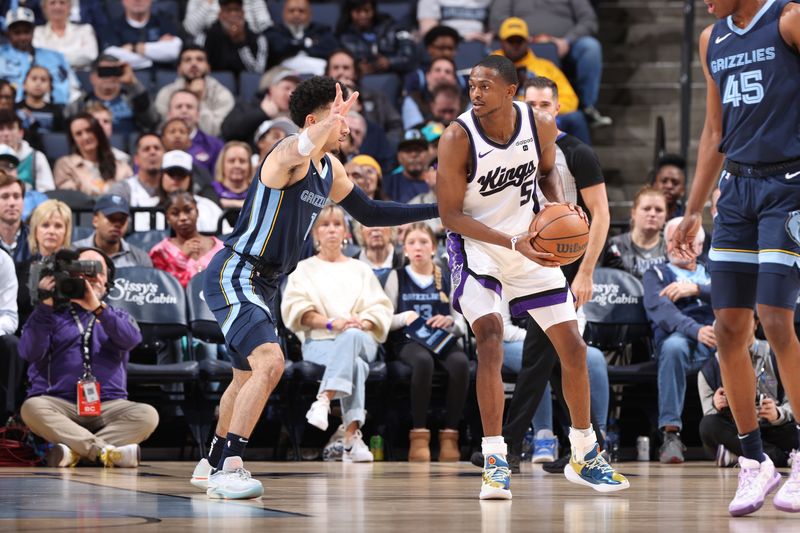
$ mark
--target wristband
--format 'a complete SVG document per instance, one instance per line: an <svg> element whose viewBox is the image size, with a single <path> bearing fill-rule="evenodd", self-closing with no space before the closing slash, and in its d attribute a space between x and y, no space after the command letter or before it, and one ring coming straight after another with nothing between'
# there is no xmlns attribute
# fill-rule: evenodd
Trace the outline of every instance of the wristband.
<svg viewBox="0 0 800 533"><path fill-rule="evenodd" d="M105 304L101 302L96 309L95 309L91 312L97 317L99 317L106 308L106 304Z"/></svg>
<svg viewBox="0 0 800 533"><path fill-rule="evenodd" d="M333 319L329 319L326 324L326 328L328 331L332 331L333 329L333 324L334 320Z"/></svg>
<svg viewBox="0 0 800 533"><path fill-rule="evenodd" d="M304 131L300 133L297 146L299 154L305 157L309 157L315 148L315 144L311 140L308 134L308 130L304 130Z"/></svg>
<svg viewBox="0 0 800 533"><path fill-rule="evenodd" d="M520 238L519 235L515 235L510 238L511 245L511 249L512 251L516 251L516 244Z"/></svg>

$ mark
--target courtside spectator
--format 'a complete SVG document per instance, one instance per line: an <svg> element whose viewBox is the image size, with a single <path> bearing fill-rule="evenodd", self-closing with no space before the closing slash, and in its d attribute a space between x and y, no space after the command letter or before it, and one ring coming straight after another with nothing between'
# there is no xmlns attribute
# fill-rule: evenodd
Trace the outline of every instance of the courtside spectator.
<svg viewBox="0 0 800 533"><path fill-rule="evenodd" d="M429 145L422 132L417 129L407 130L398 147L397 158L400 166L384 179L384 191L390 199L399 202L407 202L415 196L430 191L423 178L423 173L430 163Z"/></svg>
<svg viewBox="0 0 800 533"><path fill-rule="evenodd" d="M47 456L48 466L75 466L81 460L100 463L107 467L136 467L139 463L139 443L147 438L158 425L158 413L149 405L127 401L126 367L130 351L141 342L142 336L136 323L125 311L116 309L102 301L113 283L114 266L109 258L95 249L88 249L79 254L79 260L100 262L102 272L94 277L84 276L86 291L84 297L55 306L52 297L44 298L35 308L23 329L19 345L19 356L29 363L28 375L31 385L21 411L22 418L32 431L53 445ZM82 396L89 400L95 399L97 415L81 409L77 396L80 387ZM55 284L53 276L44 276L38 288L51 292ZM87 362L82 347L85 342L89 355ZM93 380L83 379L88 374Z"/></svg>
<svg viewBox="0 0 800 533"><path fill-rule="evenodd" d="M198 164L204 167L212 176L217 157L224 143L222 140L202 130L199 126L200 115L199 100L196 94L184 89L174 91L169 100L167 119L181 118L186 123L190 132L191 146L186 150Z"/></svg>
<svg viewBox="0 0 800 533"><path fill-rule="evenodd" d="M50 257L60 250L70 246L72 229L72 213L68 205L58 200L47 200L36 207L31 216L28 243L32 256L32 261Z"/></svg>
<svg viewBox="0 0 800 533"><path fill-rule="evenodd" d="M594 36L598 31L597 15L588 0L567 0L555 2L547 0L530 0L523 2L511 0L493 0L490 10L489 28L494 31L500 31L502 23L510 17L517 17L523 20L531 30L532 42L551 42L556 45L558 54L565 66L570 72L574 72L573 79L579 98L581 108L591 126L606 126L612 123L612 119L603 115L596 109L602 73L602 48L600 42ZM539 76L552 77L541 72L537 72Z"/></svg>
<svg viewBox="0 0 800 533"><path fill-rule="evenodd" d="M146 89L136 77L130 64L119 60L113 55L101 54L93 64L90 76L92 91L82 93L78 99L67 107L66 116L72 116L84 110L91 102L100 102L111 111L115 132L128 135L137 131L145 131L155 126L159 118Z"/></svg>
<svg viewBox="0 0 800 533"><path fill-rule="evenodd" d="M95 204L92 224L95 230L93 234L86 238L73 243L74 248L94 247L102 251L111 258L116 268L135 266L142 266L151 267L152 263L147 253L139 248L128 243L124 238L128 230L130 215L130 210L127 202L122 196L109 194L99 197Z"/></svg>
<svg viewBox="0 0 800 533"><path fill-rule="evenodd" d="M198 37L208 30L218 19L223 2L216 0L188 0L183 21L183 27L188 34ZM261 0L243 0L242 4L245 22L254 32L260 34L269 28L273 23L265 1Z"/></svg>
<svg viewBox="0 0 800 533"><path fill-rule="evenodd" d="M331 52L339 47L338 41L329 26L312 21L312 7L309 0L286 0L283 6L282 22L269 28L266 32L269 44L269 59L270 67L279 64L303 73L322 75L324 71L327 59Z"/></svg>
<svg viewBox="0 0 800 533"><path fill-rule="evenodd" d="M215 171L215 180L212 185L219 199L222 208L242 208L253 177L252 152L248 144L238 141L230 141L223 148L217 161Z"/></svg>
<svg viewBox="0 0 800 533"><path fill-rule="evenodd" d="M489 45L492 39L492 33L487 30L486 26L489 16L489 10L492 0L417 0L417 15L420 34L424 35L432 28L438 25L442 25L453 28L467 41L479 41Z"/></svg>
<svg viewBox="0 0 800 533"><path fill-rule="evenodd" d="M286 326L301 338L303 359L325 366L317 397L306 415L308 422L323 431L327 429L331 401L336 398L341 399L343 421L345 426L343 462L373 462L373 456L364 442L360 429L366 420L365 392L366 380L369 373L369 363L377 358L378 344L386 340L392 316L392 305L368 266L342 255L346 229L344 210L332 205L323 208L318 217L313 230L313 237L318 251L317 255L301 261L290 275L282 298L281 311Z"/></svg>
<svg viewBox="0 0 800 533"><path fill-rule="evenodd" d="M109 141L97 120L89 113L81 112L71 118L67 126L70 154L59 158L54 168L54 180L58 189L76 190L90 196L96 197L105 193L111 183L126 179L134 175L131 167L123 162L117 161L111 149Z"/></svg>
<svg viewBox="0 0 800 533"><path fill-rule="evenodd" d="M248 143L252 138L259 125L268 120L289 116L289 100L293 91L301 81L297 72L279 66L272 69L263 75L259 83L259 92L248 102L238 101L231 113L226 117L222 125L222 136L227 140L239 140Z"/></svg>
<svg viewBox="0 0 800 533"><path fill-rule="evenodd" d="M46 25L34 27L33 45L38 48L46 48L60 52L73 69L80 70L88 68L98 55L98 42L93 27L89 24L76 24L70 21L71 0L42 0L42 10L47 21Z"/></svg>
<svg viewBox="0 0 800 533"><path fill-rule="evenodd" d="M403 267L404 259L402 246L395 248L394 243L397 231L393 227L367 227L354 222L354 233L361 248L357 259L370 267L377 278L383 284L392 270Z"/></svg>
<svg viewBox="0 0 800 533"><path fill-rule="evenodd" d="M25 76L33 64L44 66L50 73L53 81L52 102L58 104L66 104L76 98L79 93L79 83L73 71L62 54L58 51L33 46L34 16L32 11L24 7L20 7L8 11L6 15L6 31L8 42L0 45L0 77L14 84L18 90L16 100L21 100L23 96L23 84Z"/></svg>
<svg viewBox="0 0 800 533"><path fill-rule="evenodd" d="M656 189L661 190L664 194L667 200L667 219L683 215L685 207L683 202L686 189L686 160L678 154L664 154L657 162L654 169L653 174L652 186Z"/></svg>
<svg viewBox="0 0 800 533"><path fill-rule="evenodd" d="M645 272L653 266L665 263L667 259L666 241L662 233L666 220L667 205L665 196L662 192L650 187L644 187L636 193L631 212L630 231L610 238L602 257L602 266L624 270L642 280Z"/></svg>
<svg viewBox="0 0 800 533"><path fill-rule="evenodd" d="M219 11L218 20L208 30L205 36L204 45L211 68L215 70L227 70L238 74L244 71L248 72L261 73L266 69L268 56L268 42L266 37L260 32L253 31L246 20L243 8L243 0L219 0Z"/></svg>
<svg viewBox="0 0 800 533"><path fill-rule="evenodd" d="M234 107L235 101L233 94L210 74L210 69L205 50L201 47L194 45L186 45L181 52L177 70L178 75L175 81L163 87L158 93L155 100L155 108L162 117L167 115L168 107L170 98L175 91L185 89L195 94L200 104L199 128L211 135L219 135L223 120Z"/></svg>
<svg viewBox="0 0 800 533"><path fill-rule="evenodd" d="M398 359L412 368L410 384L412 423L408 461L430 462L430 431L427 427L427 418L433 383L433 368L443 368L448 376L443 427L439 432L439 462L454 462L460 459L458 427L464 410L469 384L469 361L461 345L456 343L436 354L407 334L408 328L419 328L417 320L422 319L430 329L442 329L459 338L468 331L462 316L453 310L450 300L450 280L443 275L441 267L433 263L437 240L431 229L423 223L415 223L406 231L403 249L409 262L407 266L391 271L385 284L386 293L392 303L394 311L390 328L390 342Z"/></svg>
<svg viewBox="0 0 800 533"><path fill-rule="evenodd" d="M31 260L31 254L28 242L29 229L22 219L23 206L25 189L23 183L16 177L0 168L0 246L13 260L17 265Z"/></svg>
<svg viewBox="0 0 800 533"><path fill-rule="evenodd" d="M677 254L671 237L683 217L670 219L664 228L669 264L655 265L644 274L644 306L653 331L658 363L658 426L663 432L663 442L659 451L659 458L661 463L683 463L685 448L679 436L682 426L681 416L684 404L687 376L700 370L707 360L714 357L717 345L713 327L714 313L711 304L711 277L702 264L697 263L696 256L700 254L705 236L700 228L691 251L695 257L689 260Z"/></svg>
<svg viewBox="0 0 800 533"><path fill-rule="evenodd" d="M359 69L362 75L393 72L401 75L413 69L417 62L417 48L410 32L398 24L389 15L378 13L375 0L345 0L336 30L336 34L342 46L350 51L358 61Z"/></svg>
<svg viewBox="0 0 800 533"><path fill-rule="evenodd" d="M177 278L183 287L186 287L193 276L206 269L213 256L223 247L223 242L213 236L205 236L200 234L197 227L198 215L198 208L196 199L191 193L184 191L176 191L169 194L162 206L166 215L167 223L173 232L175 236L165 238L151 249L149 254L155 268L168 272Z"/></svg>
<svg viewBox="0 0 800 533"><path fill-rule="evenodd" d="M13 170L26 186L26 190L31 190L41 192L45 192L55 189L55 184L53 174L45 154L33 148L24 138L24 131L22 127L22 121L17 113L6 110L0 110L0 157L5 157L9 159L16 157L17 161Z"/></svg>
<svg viewBox="0 0 800 533"><path fill-rule="evenodd" d="M182 46L182 40L179 36L180 30L177 23L164 12L154 13L152 8L153 0L121 0L124 13L121 17L114 19L100 36L106 53L117 55L137 68L149 68L153 63L166 67L171 66L177 59Z"/></svg>
<svg viewBox="0 0 800 533"><path fill-rule="evenodd" d="M253 141L257 151L252 158L252 164L255 169L265 158L269 151L275 143L289 135L295 134L299 132L299 128L288 118L280 117L273 120L267 120L261 123L255 133Z"/></svg>

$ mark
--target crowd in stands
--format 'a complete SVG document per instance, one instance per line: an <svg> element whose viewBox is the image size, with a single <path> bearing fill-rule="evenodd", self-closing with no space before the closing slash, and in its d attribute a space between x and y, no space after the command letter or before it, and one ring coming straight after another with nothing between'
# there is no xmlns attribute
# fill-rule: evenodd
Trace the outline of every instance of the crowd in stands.
<svg viewBox="0 0 800 533"><path fill-rule="evenodd" d="M350 134L339 154L351 179L370 197L415 203L436 201L437 144L445 128L467 109L469 67L490 52L511 58L520 77L518 98L553 115L570 140L562 164L576 179L567 194L605 228L609 218L600 165L590 148L593 130L613 123L597 109L603 59L596 14L589 0L394 0L344 0L336 4L303 0L0 0L0 314L0 389L5 389L4 413L18 412L36 434L53 444L51 465L73 465L81 461L131 467L138 461L138 445L156 429L159 413L148 405L128 401L124 375L131 352L143 339L130 314L105 299L119 268L142 267L168 272L185 288L204 270L234 225L253 178L272 146L300 130L288 114L291 91L311 75L328 75L361 95L347 118ZM390 358L410 367L409 459L431 460L431 427L439 428L439 461L458 460L460 434L475 357L463 319L452 308L441 220L399 228L360 228L339 207L327 206L317 219L298 270L288 277L280 306L285 332L301 341L300 357L326 367L307 421L326 431L332 400L340 399L343 424L330 442L359 435L367 415L365 387L371 361ZM689 378L697 373L704 417L699 428L704 446L726 466L739 450L716 359L703 239L697 241L698 260L686 263L673 254L668 239L683 211L687 163L669 154L657 163L635 197L626 230L600 240L596 261L570 274L579 302L586 302L594 266L622 270L643 284L645 310L652 327L652 357L658 361L658 429L662 434L661 461L683 462L682 413ZM758 407L770 456L776 464L785 464L786 452L797 445L783 428L793 420L768 345L754 337L751 351L763 400ZM56 282L47 274L31 286L32 266L57 259L68 249L102 267L87 283L85 295L58 306L46 297ZM91 373L101 385L103 419L75 415L76 381L87 376L81 340L91 327ZM588 357L592 394L592 415L603 434L609 412L608 370L603 352L590 346ZM552 451L556 432L550 386L545 382L542 402L527 421L541 447ZM522 370L526 326L506 315L504 369L513 376ZM443 354L410 339L409 327L421 323L456 339ZM436 427L428 420L436 371L446 373L443 420ZM353 460L372 460L367 447L350 453ZM208 351L211 357L226 358L224 345Z"/></svg>

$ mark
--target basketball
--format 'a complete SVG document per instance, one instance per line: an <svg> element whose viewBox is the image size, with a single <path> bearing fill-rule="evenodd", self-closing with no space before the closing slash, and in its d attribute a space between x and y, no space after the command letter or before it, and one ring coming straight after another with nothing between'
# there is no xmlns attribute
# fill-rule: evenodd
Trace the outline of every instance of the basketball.
<svg viewBox="0 0 800 533"><path fill-rule="evenodd" d="M561 204L548 207L539 212L534 218L530 226L530 232L537 232L536 238L531 239L531 244L537 252L550 253L554 255L553 259L563 265L572 263L580 258L584 253L588 244L589 236L589 225L580 215L577 211L570 209L568 205Z"/></svg>

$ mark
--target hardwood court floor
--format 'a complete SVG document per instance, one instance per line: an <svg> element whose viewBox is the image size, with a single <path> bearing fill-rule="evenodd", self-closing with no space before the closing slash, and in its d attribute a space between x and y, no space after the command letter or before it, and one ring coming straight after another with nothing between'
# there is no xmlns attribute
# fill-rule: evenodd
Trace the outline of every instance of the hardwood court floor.
<svg viewBox="0 0 800 533"><path fill-rule="evenodd" d="M538 466L524 465L522 474L512 477L513 502L480 502L477 498L480 480L479 470L467 463L426 465L402 463L353 464L310 462L251 463L247 465L265 485L265 495L259 500L232 502L209 500L187 482L194 464L185 462L149 462L137 470L89 468L67 469L0 469L0 531L61 531L86 530L111 531L261 531L373 533L387 531L410 533L435 532L530 532L534 531L672 533L688 531L749 533L759 531L800 532L800 516L775 511L769 498L763 509L749 517L734 519L727 514L727 502L735 489L737 469L718 469L706 462L666 467L655 463L622 463L619 469L629 477L632 489L613 495L605 495L568 483L562 475L545 474Z"/></svg>

